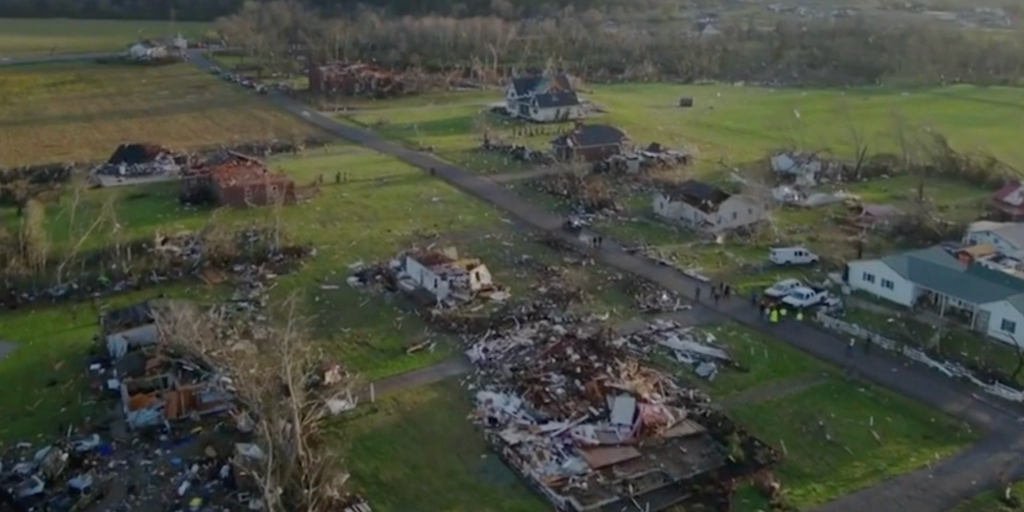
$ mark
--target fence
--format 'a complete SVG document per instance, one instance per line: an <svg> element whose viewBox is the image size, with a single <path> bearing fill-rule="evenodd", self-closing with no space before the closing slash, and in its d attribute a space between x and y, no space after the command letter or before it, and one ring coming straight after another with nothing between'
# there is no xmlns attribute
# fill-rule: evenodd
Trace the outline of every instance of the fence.
<svg viewBox="0 0 1024 512"><path fill-rule="evenodd" d="M829 316L822 312L818 312L817 319L825 328L851 335L859 339L871 338L872 346L899 353L910 359L926 365L950 377L966 380L988 393L1013 402L1024 403L1024 391L1012 388L1001 383L987 383L978 378L973 372L959 363L947 361L939 361L932 358L922 350L896 342L859 326Z"/></svg>

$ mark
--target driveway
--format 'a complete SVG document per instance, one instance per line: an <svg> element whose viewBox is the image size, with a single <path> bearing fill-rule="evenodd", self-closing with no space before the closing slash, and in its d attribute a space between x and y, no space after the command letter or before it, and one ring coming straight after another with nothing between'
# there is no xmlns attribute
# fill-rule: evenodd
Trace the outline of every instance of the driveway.
<svg viewBox="0 0 1024 512"><path fill-rule="evenodd" d="M697 303L693 313L711 318L727 318L752 326L827 362L851 368L862 377L903 395L928 404L989 432L989 437L958 456L935 465L844 497L819 508L820 512L933 512L950 509L963 499L999 484L1002 478L1024 476L1020 462L1024 452L1024 434L1018 423L1018 414L1007 405L975 397L975 391L922 366L913 365L885 354L847 358L844 341L831 333L793 322L765 325L745 299L734 299L714 306ZM278 106L339 137L395 157L424 170L433 170L436 176L473 195L503 209L530 226L553 233L571 243L585 246L580 240L561 231L561 218L509 191L493 181L424 153L417 152L385 140L372 132L336 121L313 111L303 104L282 95L272 94L267 98ZM627 253L619 244L608 239L594 254L603 263L640 278L647 279L692 299L698 287L706 286L669 267L661 266L645 258ZM213 65L197 53L189 60L199 67L208 69Z"/></svg>

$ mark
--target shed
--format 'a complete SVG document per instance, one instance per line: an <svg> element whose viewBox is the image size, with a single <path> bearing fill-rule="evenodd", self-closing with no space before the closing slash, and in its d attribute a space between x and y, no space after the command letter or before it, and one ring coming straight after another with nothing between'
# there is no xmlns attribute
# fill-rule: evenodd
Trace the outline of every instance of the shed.
<svg viewBox="0 0 1024 512"><path fill-rule="evenodd" d="M681 97L679 101L679 105L680 107L689 108L694 106L694 99L691 97Z"/></svg>

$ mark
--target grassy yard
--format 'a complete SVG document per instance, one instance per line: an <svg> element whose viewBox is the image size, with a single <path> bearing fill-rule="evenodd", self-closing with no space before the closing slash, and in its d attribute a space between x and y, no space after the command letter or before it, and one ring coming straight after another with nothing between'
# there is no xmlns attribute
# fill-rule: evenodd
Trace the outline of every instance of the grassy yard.
<svg viewBox="0 0 1024 512"><path fill-rule="evenodd" d="M319 133L312 126L274 108L254 95L206 75L187 63L162 66L105 65L81 63L75 64L14 66L0 69L0 147L6 148L0 155L0 168L32 164L106 159L121 142L153 142L181 150L271 139L296 139Z"/></svg>
<svg viewBox="0 0 1024 512"><path fill-rule="evenodd" d="M356 412L360 417L341 426L339 433L346 447L346 460L357 488L371 500L374 510L385 512L533 512L550 508L540 497L530 492L524 485L485 444L482 434L466 418L471 406L456 380L410 391L377 402L368 413Z"/></svg>
<svg viewBox="0 0 1024 512"><path fill-rule="evenodd" d="M140 39L170 37L180 32L185 38L196 39L212 28L209 23L130 20L17 19L0 18L0 58L73 53L121 51Z"/></svg>
<svg viewBox="0 0 1024 512"><path fill-rule="evenodd" d="M994 340L989 339L980 333L970 331L965 328L945 328L937 340L935 336L939 329L932 325L917 319L894 308L892 314L884 314L862 308L853 307L848 309L842 320L859 325L884 337L924 349L933 349L954 361L969 361L998 372L1010 378L1017 369L1019 358L1015 349L1010 345ZM1016 382L1024 387L1024 375L1017 375Z"/></svg>
<svg viewBox="0 0 1024 512"><path fill-rule="evenodd" d="M731 165L765 159L770 151L784 147L833 153L840 158L852 158L851 128L861 132L872 153L898 151L892 134L900 122L909 130L927 128L945 135L956 149L967 152L984 151L1013 166L1024 159L1018 140L1024 102L1017 89L962 86L908 90L889 88L836 90L804 90L749 87L660 84L593 85L585 97L609 111L591 122L620 126L640 145L655 141L670 146L694 148L698 153L697 174L720 174L723 161ZM524 126L480 113L488 106L503 100L501 90L465 92L443 92L387 101L353 100L350 117L360 123L379 126L382 133L394 139L435 146L441 154L464 154L478 146L484 124L499 134L536 146L551 137L525 134L513 135L509 129ZM694 97L695 107L686 110L676 106L680 96ZM535 131L548 132L566 128L562 127L535 127Z"/></svg>
<svg viewBox="0 0 1024 512"><path fill-rule="evenodd" d="M951 455L971 444L977 437L955 422L928 408L871 386L835 379L784 399L744 405L732 410L734 417L760 437L787 453L784 462L776 472L782 483L789 503L801 509L807 509L895 476L917 469Z"/></svg>
<svg viewBox="0 0 1024 512"><path fill-rule="evenodd" d="M1020 505L1014 506L1007 503L1003 500L1004 489L986 491L973 498L962 503L950 512L1024 512L1024 505ZM1018 482L1012 485L1011 496L1017 500L1017 503L1024 503L1020 500L1024 499L1024 483Z"/></svg>

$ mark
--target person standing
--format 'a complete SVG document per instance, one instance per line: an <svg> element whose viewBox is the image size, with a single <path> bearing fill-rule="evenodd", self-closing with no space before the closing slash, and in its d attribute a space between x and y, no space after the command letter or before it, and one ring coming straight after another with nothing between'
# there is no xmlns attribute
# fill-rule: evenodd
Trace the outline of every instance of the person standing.
<svg viewBox="0 0 1024 512"><path fill-rule="evenodd" d="M872 345L874 341L873 339L873 335L869 334L866 338L864 344L863 351L865 355L869 355L871 345Z"/></svg>
<svg viewBox="0 0 1024 512"><path fill-rule="evenodd" d="M854 350L855 344L855 339L851 338L847 346L846 352L847 356L848 357L852 358Z"/></svg>
<svg viewBox="0 0 1024 512"><path fill-rule="evenodd" d="M696 288L695 295L695 299L698 303L700 301L701 297L701 288L699 285Z"/></svg>
<svg viewBox="0 0 1024 512"><path fill-rule="evenodd" d="M770 309L769 318L770 323L774 324L778 323L779 319L779 310L775 308Z"/></svg>

